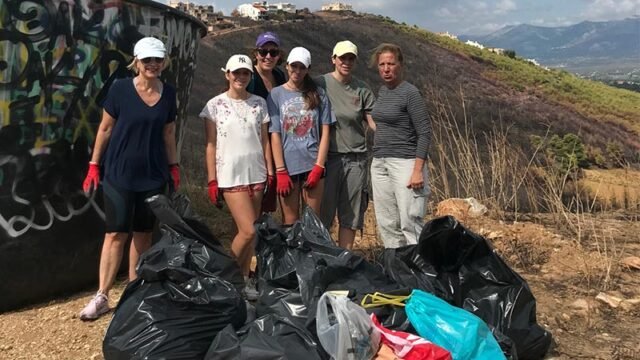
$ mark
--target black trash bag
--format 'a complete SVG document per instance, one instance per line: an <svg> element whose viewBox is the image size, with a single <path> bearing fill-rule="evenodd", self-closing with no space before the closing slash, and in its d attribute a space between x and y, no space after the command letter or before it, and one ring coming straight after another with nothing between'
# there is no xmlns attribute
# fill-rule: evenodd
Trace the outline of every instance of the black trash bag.
<svg viewBox="0 0 640 360"><path fill-rule="evenodd" d="M276 287L272 286L269 282L263 279L259 279L260 294L256 303L256 317L262 317L271 314L286 318L298 326L305 328L309 312L303 301L300 292L296 289L289 289Z"/></svg>
<svg viewBox="0 0 640 360"><path fill-rule="evenodd" d="M237 359L258 360L296 360L300 359L311 360L319 360L323 359L319 351L321 347L318 342L307 330L293 323L287 318L275 315L266 315L246 325L236 332L229 326L222 330L216 337L206 355L205 360L233 360Z"/></svg>
<svg viewBox="0 0 640 360"><path fill-rule="evenodd" d="M110 324L103 342L104 359L135 359L150 358L191 359L202 358L218 332L229 324L239 329L246 321L246 305L237 289L238 285L222 277L227 275L231 281L243 283L237 264L223 251L221 246L211 234L202 233L203 226L190 227L198 222L195 218L183 219L172 210L166 197L160 195L151 198L151 207L161 223L162 238L141 256L137 269L139 277L125 289ZM183 205L187 199L178 197L175 202ZM178 206L177 209L184 210L188 208ZM203 239L212 246L201 243Z"/></svg>
<svg viewBox="0 0 640 360"><path fill-rule="evenodd" d="M420 236L419 243L395 250L385 250L385 265L394 264L393 257L404 261L410 271L402 273L402 267L386 268L396 273L388 275L395 279L401 279L406 284L411 283L410 276L416 276L416 284L427 284L424 290L430 291L454 305L465 309L483 319L492 329L505 354L509 357L523 359L542 359L551 345L551 335L536 323L536 306L535 299L526 281L510 268L493 249L489 242L482 237L468 230L451 216L433 220L426 224ZM438 294L444 290L445 295Z"/></svg>
<svg viewBox="0 0 640 360"><path fill-rule="evenodd" d="M449 302L453 302L450 291L443 287L443 283L437 279L437 273L432 264L428 263L416 250L415 244L398 248L385 249L382 255L381 263L388 277L394 281L400 286L412 289L420 289L436 296Z"/></svg>
<svg viewBox="0 0 640 360"><path fill-rule="evenodd" d="M285 228L277 224L269 214L264 214L256 221L255 225L257 236L256 250L257 266L257 272L259 279L263 279L274 286L290 289L294 289L298 287L293 254L287 243L287 239L291 233L291 227Z"/></svg>

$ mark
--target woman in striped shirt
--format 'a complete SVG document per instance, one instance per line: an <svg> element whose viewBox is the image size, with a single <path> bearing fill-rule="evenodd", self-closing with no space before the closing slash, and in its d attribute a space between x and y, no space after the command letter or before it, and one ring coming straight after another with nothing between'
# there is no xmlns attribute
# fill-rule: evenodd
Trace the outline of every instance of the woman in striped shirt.
<svg viewBox="0 0 640 360"><path fill-rule="evenodd" d="M431 141L431 123L427 110L425 100L415 86L403 80L403 56L400 47L393 44L383 43L375 49L371 59L371 65L376 67L383 82L371 114L376 125L371 170L371 176L375 213L380 235L386 248L395 248L410 244L416 244L424 223L427 197L429 193L428 176L426 162Z"/></svg>

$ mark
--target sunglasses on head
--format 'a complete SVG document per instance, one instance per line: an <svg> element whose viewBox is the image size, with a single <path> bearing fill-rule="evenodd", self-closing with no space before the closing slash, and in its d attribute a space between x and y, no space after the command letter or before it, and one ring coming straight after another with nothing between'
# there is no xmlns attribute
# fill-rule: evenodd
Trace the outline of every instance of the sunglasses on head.
<svg viewBox="0 0 640 360"><path fill-rule="evenodd" d="M141 62L145 64L148 64L153 61L158 64L163 62L164 60L164 58L156 57L148 57L146 58L140 59Z"/></svg>
<svg viewBox="0 0 640 360"><path fill-rule="evenodd" d="M267 56L267 54L271 55L271 57L275 57L281 54L279 49L268 49L258 48L257 51L260 56L265 57Z"/></svg>

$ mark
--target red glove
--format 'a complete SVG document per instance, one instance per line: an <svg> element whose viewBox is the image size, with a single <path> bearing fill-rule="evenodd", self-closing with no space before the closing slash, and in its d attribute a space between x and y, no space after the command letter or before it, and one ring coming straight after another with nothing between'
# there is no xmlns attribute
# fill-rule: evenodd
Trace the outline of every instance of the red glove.
<svg viewBox="0 0 640 360"><path fill-rule="evenodd" d="M87 174L83 182L83 191L88 194L92 191L97 190L99 182L100 176L100 172L98 164L90 162Z"/></svg>
<svg viewBox="0 0 640 360"><path fill-rule="evenodd" d="M262 212L272 212L276 211L277 202L276 183L276 177L270 174L267 178L267 184L265 193L262 202Z"/></svg>
<svg viewBox="0 0 640 360"><path fill-rule="evenodd" d="M267 191L271 188L275 188L276 184L276 176L272 175L268 175L267 178L267 182L266 187L267 185Z"/></svg>
<svg viewBox="0 0 640 360"><path fill-rule="evenodd" d="M221 209L222 205L219 200L219 191L218 184L217 180L212 180L208 182L208 193L210 201L217 207Z"/></svg>
<svg viewBox="0 0 640 360"><path fill-rule="evenodd" d="M310 189L316 186L319 181L324 173L325 168L317 164L315 164L313 168L307 177L307 179L305 183L304 182L304 187Z"/></svg>
<svg viewBox="0 0 640 360"><path fill-rule="evenodd" d="M173 164L169 165L169 170L174 186L174 191L177 191L180 184L180 172L179 165L177 164Z"/></svg>
<svg viewBox="0 0 640 360"><path fill-rule="evenodd" d="M293 183L286 169L276 171L277 182L276 189L277 194L284 197L288 196L290 192L293 187Z"/></svg>

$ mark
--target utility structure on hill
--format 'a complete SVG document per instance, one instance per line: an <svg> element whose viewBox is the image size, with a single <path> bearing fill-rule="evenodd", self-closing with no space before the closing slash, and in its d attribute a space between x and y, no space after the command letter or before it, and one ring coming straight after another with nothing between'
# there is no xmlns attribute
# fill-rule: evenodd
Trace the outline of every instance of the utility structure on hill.
<svg viewBox="0 0 640 360"><path fill-rule="evenodd" d="M352 5L347 3L337 2L331 2L333 3L329 3L322 5L321 10L324 11L352 11Z"/></svg>

